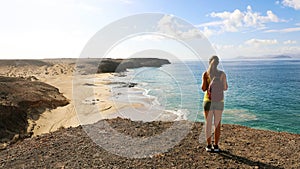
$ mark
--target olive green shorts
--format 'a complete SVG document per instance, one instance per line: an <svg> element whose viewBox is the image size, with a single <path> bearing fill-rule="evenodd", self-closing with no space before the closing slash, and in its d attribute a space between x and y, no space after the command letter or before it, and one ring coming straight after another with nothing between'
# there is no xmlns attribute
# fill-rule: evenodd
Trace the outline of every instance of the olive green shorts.
<svg viewBox="0 0 300 169"><path fill-rule="evenodd" d="M203 107L205 111L214 110L222 110L223 112L224 108L224 102L214 102L207 101L203 102Z"/></svg>

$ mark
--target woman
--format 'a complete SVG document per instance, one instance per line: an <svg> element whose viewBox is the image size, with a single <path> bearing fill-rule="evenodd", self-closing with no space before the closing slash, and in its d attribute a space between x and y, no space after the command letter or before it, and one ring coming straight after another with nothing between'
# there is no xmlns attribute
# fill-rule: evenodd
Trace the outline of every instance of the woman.
<svg viewBox="0 0 300 169"><path fill-rule="evenodd" d="M209 66L207 70L203 73L202 78L202 89L205 93L203 101L204 112L205 122L205 128L206 140L207 144L206 151L209 152L213 151L217 152L219 151L219 147L218 145L220 136L221 128L221 121L222 113L224 109L224 97L219 101L211 101L211 98L209 97L208 90L211 80L217 77L220 78L221 87L223 88L222 92L226 90L227 90L228 86L226 78L226 74L222 71L218 70L217 67L219 63L219 58L216 56L212 56L209 60ZM215 128L214 135L214 144L212 147L212 141L211 137L212 137L211 131L212 125L212 119L214 119L214 124Z"/></svg>

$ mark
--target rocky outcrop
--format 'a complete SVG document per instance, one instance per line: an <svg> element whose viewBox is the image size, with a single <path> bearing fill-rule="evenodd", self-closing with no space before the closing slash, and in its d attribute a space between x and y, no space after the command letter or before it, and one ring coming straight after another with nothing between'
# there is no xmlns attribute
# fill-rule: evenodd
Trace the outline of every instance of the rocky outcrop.
<svg viewBox="0 0 300 169"><path fill-rule="evenodd" d="M98 67L98 69L97 73L101 73L120 72L127 70L125 69L144 67L159 67L165 64L170 64L170 62L169 61L165 59L151 58L130 58L128 59L102 59Z"/></svg>
<svg viewBox="0 0 300 169"><path fill-rule="evenodd" d="M31 133L27 133L28 122L28 118L38 118L40 113L48 109L53 109L59 106L63 106L69 103L67 99L60 93L58 89L52 86L42 82L34 81L27 80L23 78L7 77L0 76L0 139L0 143L7 142L12 139L17 135L20 137L25 137Z"/></svg>

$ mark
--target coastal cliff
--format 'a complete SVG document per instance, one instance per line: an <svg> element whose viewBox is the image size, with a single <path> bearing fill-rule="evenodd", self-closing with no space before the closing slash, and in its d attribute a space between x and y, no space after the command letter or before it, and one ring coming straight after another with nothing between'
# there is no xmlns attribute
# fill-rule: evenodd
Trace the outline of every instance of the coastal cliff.
<svg viewBox="0 0 300 169"><path fill-rule="evenodd" d="M6 77L0 76L0 137L0 143L8 142L14 139L15 142L18 139L30 136L31 133L26 132L29 125L28 119L38 119L40 113L47 109L53 109L59 106L66 106L69 102L59 91L58 89L52 86L42 82L29 80L29 79L13 77Z"/></svg>
<svg viewBox="0 0 300 169"><path fill-rule="evenodd" d="M165 59L151 58L138 58L120 59L111 59L107 58L109 59L103 59L99 64L97 73L103 73L120 72L124 71L127 69L143 67L159 67L165 64L170 64L170 62L169 61Z"/></svg>

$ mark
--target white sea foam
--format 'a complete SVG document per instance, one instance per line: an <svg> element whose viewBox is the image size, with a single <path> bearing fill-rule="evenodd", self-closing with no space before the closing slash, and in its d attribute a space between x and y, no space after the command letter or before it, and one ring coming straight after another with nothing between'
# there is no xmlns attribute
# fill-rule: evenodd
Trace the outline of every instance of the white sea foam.
<svg viewBox="0 0 300 169"><path fill-rule="evenodd" d="M176 115L178 117L174 120L176 121L183 120L188 120L188 117L189 111L185 109L180 109L178 110L166 110L166 112L172 113Z"/></svg>
<svg viewBox="0 0 300 169"><path fill-rule="evenodd" d="M120 85L111 85L112 96L111 100L115 102L116 104L120 103L125 104L132 105L134 106L129 106L122 108L120 108L116 114L109 117L113 117L120 116L125 118L129 118L133 120L152 121L162 120L163 121L187 120L188 110L166 110L165 105L167 103L163 95L158 97L148 94L151 92L155 91L155 89L146 89L141 87L146 87L147 83L143 83L142 85L138 84L138 86L133 87L129 88L121 85L122 83L126 83L124 77L116 77L113 82L121 82ZM135 107L136 104L141 105Z"/></svg>

